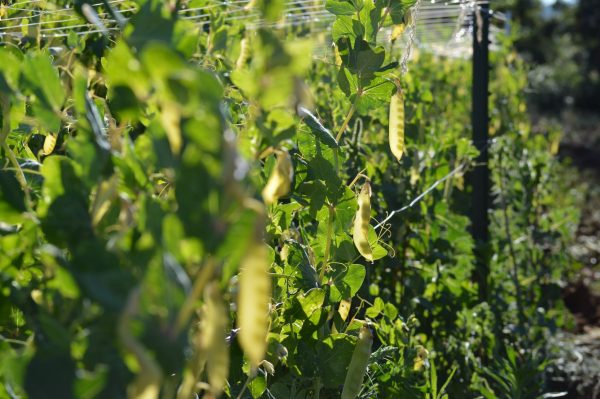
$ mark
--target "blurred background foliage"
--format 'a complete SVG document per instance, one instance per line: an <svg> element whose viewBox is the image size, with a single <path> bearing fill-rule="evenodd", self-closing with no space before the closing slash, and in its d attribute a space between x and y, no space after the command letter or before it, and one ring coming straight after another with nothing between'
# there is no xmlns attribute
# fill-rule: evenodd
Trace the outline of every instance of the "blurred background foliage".
<svg viewBox="0 0 600 399"><path fill-rule="evenodd" d="M544 367L551 386L567 390L571 397L596 397L600 389L600 347L598 343L600 310L600 212L600 111L600 0L500 0L495 3L496 8L510 15L512 23L511 29L516 49L528 68L526 96L532 129L538 133L549 129L563 132L558 156L575 166L570 172L579 183L581 221L575 233L575 242L568 246L568 251L583 266L568 278L569 283L561 289L565 305L575 317L576 324L550 339L549 345L552 361Z"/></svg>
<svg viewBox="0 0 600 399"><path fill-rule="evenodd" d="M515 47L530 66L530 100L539 112L546 113L559 111L566 105L585 111L600 111L600 105L600 23L600 0L557 1L527 0L498 0L496 5L497 9L510 13L512 19L514 34L516 38Z"/></svg>

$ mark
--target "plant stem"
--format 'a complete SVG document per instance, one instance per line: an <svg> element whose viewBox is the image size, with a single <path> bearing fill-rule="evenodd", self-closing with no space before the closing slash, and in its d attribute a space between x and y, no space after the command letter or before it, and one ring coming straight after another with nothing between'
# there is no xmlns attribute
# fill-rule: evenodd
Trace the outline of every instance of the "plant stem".
<svg viewBox="0 0 600 399"><path fill-rule="evenodd" d="M347 127L356 109L354 104L352 104L351 108L350 108L342 125L336 136L336 141L339 143L343 134Z"/></svg>
<svg viewBox="0 0 600 399"><path fill-rule="evenodd" d="M21 168L15 155L6 142L7 139L10 132L10 103L8 98L4 95L0 95L0 104L2 112L2 127L0 133L0 145L4 150L16 173L16 177L24 192L26 207L29 211L31 208L31 199L28 184L22 169Z"/></svg>
<svg viewBox="0 0 600 399"><path fill-rule="evenodd" d="M24 173L19 164L17 159L12 151L6 142L2 142L2 147L5 151L13 167L16 172L16 177L22 188L24 192L25 196L26 208L30 210L31 199L26 179Z"/></svg>
<svg viewBox="0 0 600 399"><path fill-rule="evenodd" d="M237 399L241 399L244 392L247 388L252 379L252 373L250 373L250 374L242 387L242 388L237 397L235 398Z"/></svg>
<svg viewBox="0 0 600 399"><path fill-rule="evenodd" d="M10 343L8 344L24 345L24 346L28 344L28 342L4 337L0 333L0 341L3 342Z"/></svg>
<svg viewBox="0 0 600 399"><path fill-rule="evenodd" d="M130 293L125 306L119 317L117 327L117 334L121 343L125 349L133 355L139 364L139 372L133 383L131 388L134 393L133 397L140 397L142 392L159 392L163 379L161 368L153 357L149 355L142 343L133 335L130 323L135 314L138 312L141 292L141 288L138 286Z"/></svg>
<svg viewBox="0 0 600 399"><path fill-rule="evenodd" d="M187 323L193 312L197 300L200 296L204 287L212 275L216 267L215 259L209 258L200 270L197 275L192 288L192 292L187 296L177 316L173 333L176 337Z"/></svg>
<svg viewBox="0 0 600 399"><path fill-rule="evenodd" d="M500 194L504 223L505 234L506 234L508 243L510 256L512 261L512 277L515 287L515 291L517 306L517 313L519 325L524 328L524 317L523 310L521 289L518 277L518 264L509 223L510 223L505 195L504 184L505 175L502 160L502 152L500 152L498 162L500 174L499 182Z"/></svg>
<svg viewBox="0 0 600 399"><path fill-rule="evenodd" d="M367 182L369 181L369 177L362 173L366 171L366 168L360 171L348 186L348 188L352 188L356 183L360 177L363 177Z"/></svg>
<svg viewBox="0 0 600 399"><path fill-rule="evenodd" d="M320 379L318 375L315 379L314 388L314 399L319 399L320 395Z"/></svg>
<svg viewBox="0 0 600 399"><path fill-rule="evenodd" d="M389 0L388 0L384 13L378 24L377 29L375 33L375 37L377 34L381 29L382 28L386 18L389 14L391 5L391 1Z"/></svg>
<svg viewBox="0 0 600 399"><path fill-rule="evenodd" d="M329 205L329 213L327 231L326 244L324 257L322 266L320 271L319 278L319 284L321 284L324 277L325 272L328 266L331 248L333 228L334 208L332 205Z"/></svg>

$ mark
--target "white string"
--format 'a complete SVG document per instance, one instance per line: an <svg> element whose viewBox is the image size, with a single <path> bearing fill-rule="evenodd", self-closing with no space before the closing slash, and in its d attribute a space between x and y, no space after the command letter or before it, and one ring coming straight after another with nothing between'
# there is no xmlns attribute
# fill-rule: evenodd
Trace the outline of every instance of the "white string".
<svg viewBox="0 0 600 399"><path fill-rule="evenodd" d="M435 182L426 190L422 193L416 197L407 205L399 209L390 212L386 218L375 226L374 229L377 229L381 227L386 223L394 216L410 208L416 204L437 187L437 186L461 171L467 166L464 162L457 167L449 173L440 179Z"/></svg>
<svg viewBox="0 0 600 399"><path fill-rule="evenodd" d="M411 48L415 40L416 32L416 26L418 15L419 7L422 0L417 0L413 7L408 11L411 15L411 23L409 29L407 44L402 56L400 67L402 75L406 73L409 67L407 67L411 52Z"/></svg>

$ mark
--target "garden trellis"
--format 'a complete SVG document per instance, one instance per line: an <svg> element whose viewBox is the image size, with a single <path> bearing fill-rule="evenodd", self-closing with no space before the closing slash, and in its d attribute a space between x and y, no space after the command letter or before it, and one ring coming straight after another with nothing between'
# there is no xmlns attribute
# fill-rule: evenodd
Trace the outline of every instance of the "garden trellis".
<svg viewBox="0 0 600 399"><path fill-rule="evenodd" d="M487 33L494 47L496 31L484 2L435 3L413 0L327 0L326 4L277 0L242 2L136 0L12 1L0 1L0 158L0 279L4 283L0 301L0 396L46 398L132 397L193 399L199 391L235 398L335 398L421 396L477 397L489 387L467 386L465 381L488 381L487 370L505 344L519 348L545 334L540 304L551 312L561 308L544 304L560 294L538 277L556 272L566 246L549 246L535 237L567 237L564 222L576 217L519 203L523 189L531 201L562 201L560 178L550 167L547 141L528 138L524 106L525 68L500 39L490 86L493 141L485 139L487 116L483 106L477 151L469 136L471 58L485 79ZM487 185L467 184L466 173L488 167L476 156L489 146L495 203L491 216L489 293L492 301L479 300L473 237L469 235L470 186L487 196ZM473 106L486 105L486 80L475 82ZM545 262L528 263L529 247ZM525 285L535 277L544 286Z"/></svg>

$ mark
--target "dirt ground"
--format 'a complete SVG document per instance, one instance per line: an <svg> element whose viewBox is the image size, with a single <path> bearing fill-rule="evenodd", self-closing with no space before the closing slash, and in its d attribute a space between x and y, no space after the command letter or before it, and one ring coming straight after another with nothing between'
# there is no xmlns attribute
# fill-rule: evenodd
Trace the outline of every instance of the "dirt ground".
<svg viewBox="0 0 600 399"><path fill-rule="evenodd" d="M582 267L565 288L563 294L565 304L574 316L576 325L573 331L561 331L549 345L555 349L554 360L549 371L554 386L569 393L565 398L588 399L600 399L600 115L565 111L558 119L534 118L534 125L543 130L548 123L559 123L564 131L559 156L576 167L585 195L581 211L581 221L577 232L575 243L569 251L580 263Z"/></svg>

